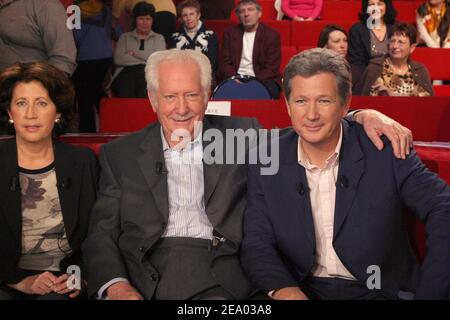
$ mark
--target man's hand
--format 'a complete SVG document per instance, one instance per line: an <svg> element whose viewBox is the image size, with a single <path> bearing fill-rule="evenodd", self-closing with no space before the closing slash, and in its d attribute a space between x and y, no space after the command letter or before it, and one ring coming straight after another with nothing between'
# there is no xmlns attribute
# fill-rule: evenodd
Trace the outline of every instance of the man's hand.
<svg viewBox="0 0 450 320"><path fill-rule="evenodd" d="M363 126L366 133L378 150L382 150L384 146L380 136L385 135L391 142L395 157L401 159L405 159L410 152L410 150L413 146L413 139L411 130L403 126L394 120L375 110L369 109L359 111L355 114L354 119L355 121Z"/></svg>
<svg viewBox="0 0 450 320"><path fill-rule="evenodd" d="M40 274L24 278L23 280L16 284L9 284L8 286L14 289L29 295L35 294L40 295L44 295L49 293L53 291L52 289L58 278L49 272L45 272Z"/></svg>
<svg viewBox="0 0 450 320"><path fill-rule="evenodd" d="M64 274L59 277L56 280L55 284L53 285L52 290L56 293L61 294L65 294L70 293L69 297L71 298L75 298L81 293L81 289L72 288L72 289L68 288L67 286L67 282L70 276L74 277L76 275L72 275ZM79 278L79 282L81 286L81 281Z"/></svg>
<svg viewBox="0 0 450 320"><path fill-rule="evenodd" d="M309 300L307 296L301 291L299 287L287 287L275 291L272 297L275 300Z"/></svg>
<svg viewBox="0 0 450 320"><path fill-rule="evenodd" d="M107 288L107 295L110 300L144 300L144 299L138 291L132 286L127 282L122 281L114 284Z"/></svg>

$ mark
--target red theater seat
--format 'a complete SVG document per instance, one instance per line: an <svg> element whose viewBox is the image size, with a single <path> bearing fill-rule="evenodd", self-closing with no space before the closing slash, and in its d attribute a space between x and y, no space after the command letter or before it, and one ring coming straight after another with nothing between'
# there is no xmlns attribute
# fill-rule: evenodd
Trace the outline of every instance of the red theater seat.
<svg viewBox="0 0 450 320"><path fill-rule="evenodd" d="M391 117L412 130L415 140L422 141L450 141L450 97L426 97L422 98L410 97L366 97L354 96L350 105L354 108L372 108L380 111ZM130 99L108 98L102 100L100 112L100 132L124 132L135 131L156 120L156 114L152 111L148 99ZM283 99L263 101L259 100L231 101L231 115L256 117L265 128L290 126L290 122Z"/></svg>
<svg viewBox="0 0 450 320"><path fill-rule="evenodd" d="M236 22L229 20L208 20L204 22L207 28L214 31L216 34L218 38L219 46L223 45L222 44L224 29L228 27L229 26L234 25L237 23Z"/></svg>
<svg viewBox="0 0 450 320"><path fill-rule="evenodd" d="M450 97L450 85L435 85L437 86L433 86L434 92L435 92L435 96L443 96Z"/></svg>
<svg viewBox="0 0 450 320"><path fill-rule="evenodd" d="M410 23L415 24L416 20L416 16L415 11L416 9L416 5L414 1L394 1L394 6L397 11L397 19L398 21Z"/></svg>
<svg viewBox="0 0 450 320"><path fill-rule="evenodd" d="M351 104L352 108L372 108L378 110L401 123L412 130L414 136L414 140L423 141L450 141L450 98L446 97L425 97L421 98L413 97L381 97L359 96L353 96Z"/></svg>
<svg viewBox="0 0 450 320"><path fill-rule="evenodd" d="M274 20L266 20L268 21L263 21L263 23L271 27L280 33L280 38L281 46L289 46L290 44L290 33L291 29L290 26L290 22L285 20L280 21Z"/></svg>
<svg viewBox="0 0 450 320"><path fill-rule="evenodd" d="M422 63L428 68L430 74L431 80L450 80L450 50L442 48L435 48L419 47L414 50L411 57L412 59Z"/></svg>
<svg viewBox="0 0 450 320"><path fill-rule="evenodd" d="M297 54L297 48L293 46L284 46L281 48L282 56L280 67L280 71L282 75L285 67L289 61L293 56Z"/></svg>
<svg viewBox="0 0 450 320"><path fill-rule="evenodd" d="M322 16L321 14L322 20L341 21L351 21L356 22L359 20L358 15L361 8L361 1L345 0L327 0L323 2Z"/></svg>
<svg viewBox="0 0 450 320"><path fill-rule="evenodd" d="M100 149L101 145L122 136L122 134L109 134L95 133L91 134L90 133L86 134L69 134L61 135L58 139L67 143L80 146L86 147L92 149L98 156Z"/></svg>
<svg viewBox="0 0 450 320"><path fill-rule="evenodd" d="M131 132L136 131L157 120L156 112L154 114L148 99L108 98L103 98L100 104L100 132Z"/></svg>
<svg viewBox="0 0 450 320"><path fill-rule="evenodd" d="M307 21L299 22L295 21L291 22L291 38L290 45L298 47L309 46L316 46L318 41L319 35L322 30L326 25L331 24L337 24L341 26L348 31L354 22L352 21L322 21Z"/></svg>

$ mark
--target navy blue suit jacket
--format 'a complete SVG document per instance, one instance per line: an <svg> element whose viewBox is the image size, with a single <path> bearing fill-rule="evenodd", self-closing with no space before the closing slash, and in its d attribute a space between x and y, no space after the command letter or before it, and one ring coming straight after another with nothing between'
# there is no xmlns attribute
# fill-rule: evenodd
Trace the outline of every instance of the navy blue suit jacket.
<svg viewBox="0 0 450 320"><path fill-rule="evenodd" d="M336 196L333 247L346 268L359 280L365 283L371 274L366 272L370 265L379 265L381 272L381 289L393 298L401 297L404 292L414 293L416 298L442 299L450 297L450 187L435 174L427 170L414 151L404 161L394 158L391 145L385 140L385 147L380 153L368 138L360 125L343 121L343 141L340 154ZM300 185L307 186L305 171L297 162L298 135L291 128L279 138L280 158L280 168L278 174L270 176L260 176L260 165L250 166L248 181L248 204L244 218L244 238L242 246L242 263L251 280L259 289L267 291L287 287L298 286L314 267L316 249L314 227L308 190L302 193ZM410 245L405 222L405 207L415 213L426 225L427 239L427 251L423 264L419 265Z"/></svg>

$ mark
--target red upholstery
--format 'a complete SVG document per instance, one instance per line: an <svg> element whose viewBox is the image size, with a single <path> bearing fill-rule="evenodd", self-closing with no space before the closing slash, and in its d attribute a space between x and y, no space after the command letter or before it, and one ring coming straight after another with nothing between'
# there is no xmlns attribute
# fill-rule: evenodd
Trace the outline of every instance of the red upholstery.
<svg viewBox="0 0 450 320"><path fill-rule="evenodd" d="M397 20L402 22L406 22L410 23L415 24L416 20L416 13L415 15L416 6L414 1L394 1L394 6L397 11Z"/></svg>
<svg viewBox="0 0 450 320"><path fill-rule="evenodd" d="M208 20L204 22L207 28L214 31L216 34L218 38L219 45L221 46L222 44L224 29L229 26L236 24L236 22L229 20Z"/></svg>
<svg viewBox="0 0 450 320"><path fill-rule="evenodd" d="M280 21L274 20L266 20L268 21L263 21L263 23L271 27L280 33L280 38L281 46L290 46L290 33L291 29L290 26L290 22L285 20Z"/></svg>
<svg viewBox="0 0 450 320"><path fill-rule="evenodd" d="M427 97L423 98L407 97L364 97L354 96L351 104L353 108L372 108L380 111L393 118L412 130L416 141L450 141L450 97ZM151 110L149 101L145 99L128 99L113 98L102 100L100 114L100 132L122 132L135 131L142 128L147 124L156 120L156 114ZM237 101L235 99L232 103L232 115L257 117L262 125L268 128L275 127L285 127L291 124L285 108L284 100L257 101L253 100Z"/></svg>
<svg viewBox="0 0 450 320"><path fill-rule="evenodd" d="M157 118L151 107L150 103L148 99L108 98L103 98L100 104L100 125L99 132L131 132L141 129L150 123L156 121Z"/></svg>
<svg viewBox="0 0 450 320"><path fill-rule="evenodd" d="M433 86L434 92L435 92L435 96L443 96L450 97L450 85L435 85L437 86Z"/></svg>
<svg viewBox="0 0 450 320"><path fill-rule="evenodd" d="M92 149L98 156L100 149L101 145L122 136L122 134L106 134L99 133L95 134L66 134L59 137L59 139L67 143L80 146L86 147Z"/></svg>
<svg viewBox="0 0 450 320"><path fill-rule="evenodd" d="M322 29L328 24L338 24L348 31L354 22L352 21L328 21L320 20L318 21L307 21L299 22L295 21L291 22L291 38L290 45L298 47L307 46L316 46L318 41L319 35Z"/></svg>
<svg viewBox="0 0 450 320"><path fill-rule="evenodd" d="M446 97L426 97L422 98L412 97L372 97L354 96L351 104L353 108L372 108L378 110L401 123L412 130L414 136L414 140L421 141L450 141L450 98Z"/></svg>
<svg viewBox="0 0 450 320"><path fill-rule="evenodd" d="M284 69L287 64L292 57L297 54L297 48L293 46L283 46L281 49L282 55L280 67L280 72L283 74Z"/></svg>
<svg viewBox="0 0 450 320"><path fill-rule="evenodd" d="M450 69L449 65L450 59L450 50L441 48L436 48L418 47L412 54L412 59L422 63L428 68L432 80L450 80Z"/></svg>
<svg viewBox="0 0 450 320"><path fill-rule="evenodd" d="M356 22L359 20L358 15L361 8L361 1L345 0L326 0L323 5L322 14L321 16L323 20L346 21L351 21Z"/></svg>

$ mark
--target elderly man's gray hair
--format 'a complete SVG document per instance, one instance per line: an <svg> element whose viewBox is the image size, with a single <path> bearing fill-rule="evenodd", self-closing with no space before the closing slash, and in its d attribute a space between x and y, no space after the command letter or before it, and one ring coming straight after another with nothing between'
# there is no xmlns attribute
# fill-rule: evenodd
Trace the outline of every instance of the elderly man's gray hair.
<svg viewBox="0 0 450 320"><path fill-rule="evenodd" d="M315 49L306 50L294 56L289 62L284 71L283 82L283 88L286 98L289 99L291 92L291 79L298 75L307 78L322 73L333 73L336 77L338 92L341 104L346 104L351 94L352 83L350 66L346 59L337 53L331 50L323 48L313 48Z"/></svg>
<svg viewBox="0 0 450 320"><path fill-rule="evenodd" d="M159 75L158 68L161 63L165 61L168 61L176 63L181 63L194 62L199 67L200 73L200 82L205 94L206 99L210 98L207 95L211 87L211 82L212 74L210 61L203 53L193 50L170 49L170 50L157 51L148 58L145 69L145 74L147 85L147 89L155 94L159 87Z"/></svg>

